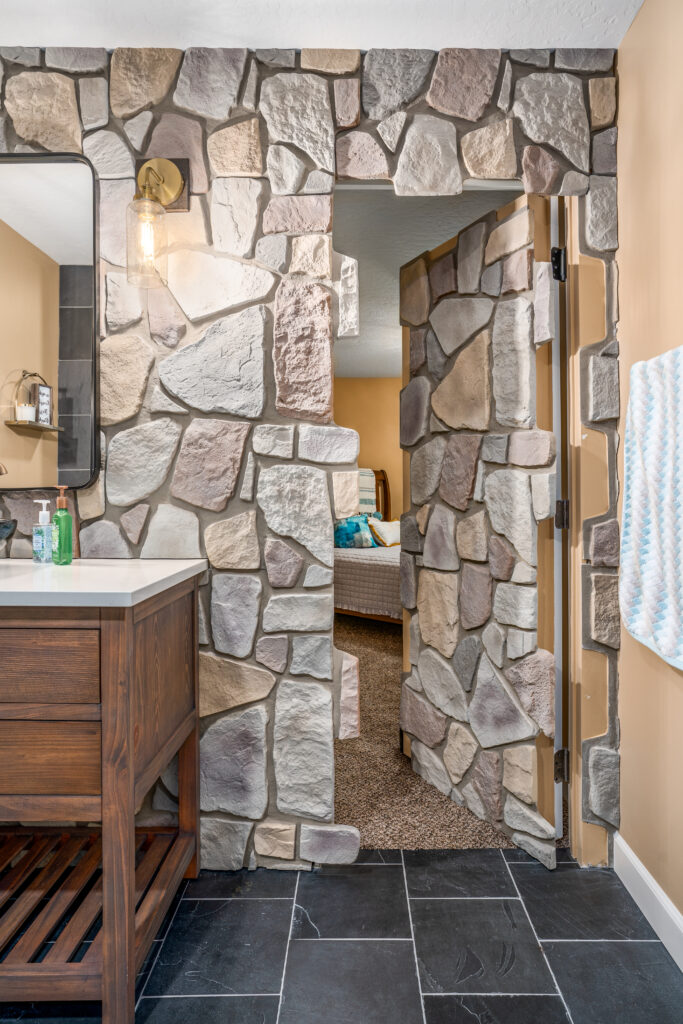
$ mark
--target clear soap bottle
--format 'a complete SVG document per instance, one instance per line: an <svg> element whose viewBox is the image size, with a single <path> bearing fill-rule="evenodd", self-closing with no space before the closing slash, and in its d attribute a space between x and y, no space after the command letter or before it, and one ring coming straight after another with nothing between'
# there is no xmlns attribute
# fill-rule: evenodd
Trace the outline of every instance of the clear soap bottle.
<svg viewBox="0 0 683 1024"><path fill-rule="evenodd" d="M64 493L67 487L59 486L60 495L57 500L57 509L53 516L52 531L52 560L54 564L61 565L71 564L73 556L73 524L72 517L67 509L67 500Z"/></svg>
<svg viewBox="0 0 683 1024"><path fill-rule="evenodd" d="M52 527L50 523L49 500L43 499L34 499L34 502L42 506L38 519L38 524L33 525L32 540L33 563L52 563L52 548L53 544Z"/></svg>

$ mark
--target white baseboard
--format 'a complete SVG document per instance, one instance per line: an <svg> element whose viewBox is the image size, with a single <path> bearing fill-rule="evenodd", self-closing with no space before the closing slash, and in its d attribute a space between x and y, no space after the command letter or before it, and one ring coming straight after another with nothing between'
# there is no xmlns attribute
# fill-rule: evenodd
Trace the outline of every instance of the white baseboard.
<svg viewBox="0 0 683 1024"><path fill-rule="evenodd" d="M683 915L618 832L614 838L614 870L680 969L683 970Z"/></svg>

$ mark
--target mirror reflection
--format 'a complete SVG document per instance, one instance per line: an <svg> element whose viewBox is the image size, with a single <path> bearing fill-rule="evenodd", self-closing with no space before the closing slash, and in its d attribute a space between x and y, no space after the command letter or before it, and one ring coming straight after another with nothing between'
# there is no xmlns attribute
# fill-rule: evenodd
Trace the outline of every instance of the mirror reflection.
<svg viewBox="0 0 683 1024"><path fill-rule="evenodd" d="M93 475L95 426L93 174L88 164L73 158L58 159L38 156L0 159L0 467L0 489L86 486Z"/></svg>

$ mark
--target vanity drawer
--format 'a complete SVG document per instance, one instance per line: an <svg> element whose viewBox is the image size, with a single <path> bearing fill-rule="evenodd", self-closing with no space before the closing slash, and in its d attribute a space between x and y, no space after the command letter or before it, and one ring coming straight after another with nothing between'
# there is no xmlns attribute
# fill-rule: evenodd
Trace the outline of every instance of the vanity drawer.
<svg viewBox="0 0 683 1024"><path fill-rule="evenodd" d="M101 792L101 727L99 722L60 722L0 721L0 792L5 795L18 794L53 795L93 795Z"/></svg>
<svg viewBox="0 0 683 1024"><path fill-rule="evenodd" d="M100 635L98 629L44 628L0 628L0 702L67 703L98 703L100 699Z"/></svg>

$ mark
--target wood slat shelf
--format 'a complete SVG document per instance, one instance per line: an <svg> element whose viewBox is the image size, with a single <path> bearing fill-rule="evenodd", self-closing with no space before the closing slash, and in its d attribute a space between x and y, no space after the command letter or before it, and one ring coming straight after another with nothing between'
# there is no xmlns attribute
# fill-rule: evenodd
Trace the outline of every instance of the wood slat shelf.
<svg viewBox="0 0 683 1024"><path fill-rule="evenodd" d="M102 999L102 849L100 829L77 828L70 830L2 830L0 837L0 1000L54 1000L57 981L60 999L77 1001ZM196 852L194 836L162 829L142 829L135 833L135 962L139 969L170 905L178 885Z"/></svg>
<svg viewBox="0 0 683 1024"><path fill-rule="evenodd" d="M64 428L59 427L52 424L45 424L34 421L4 420L5 425L15 429L26 429L40 433L51 433L64 432Z"/></svg>

